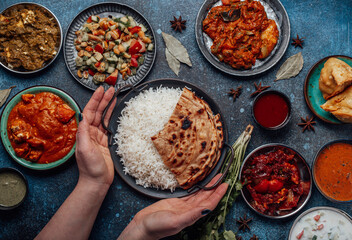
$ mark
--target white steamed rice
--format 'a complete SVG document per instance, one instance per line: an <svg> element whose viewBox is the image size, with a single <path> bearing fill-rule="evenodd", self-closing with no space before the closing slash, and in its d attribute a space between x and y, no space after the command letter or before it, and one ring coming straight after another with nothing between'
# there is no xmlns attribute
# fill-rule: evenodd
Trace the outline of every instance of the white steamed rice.
<svg viewBox="0 0 352 240"><path fill-rule="evenodd" d="M145 187L150 187L174 190L178 185L176 178L168 168L164 164L161 157L152 142L151 137L160 131L168 121L182 93L181 89L168 88L164 87L159 87L161 88L145 90L135 97L126 102L126 106L123 110L121 116L118 120L118 127L116 135L114 136L115 142L118 146L117 153L121 157L121 161L124 166L124 173L132 176L136 179L136 183Z"/></svg>

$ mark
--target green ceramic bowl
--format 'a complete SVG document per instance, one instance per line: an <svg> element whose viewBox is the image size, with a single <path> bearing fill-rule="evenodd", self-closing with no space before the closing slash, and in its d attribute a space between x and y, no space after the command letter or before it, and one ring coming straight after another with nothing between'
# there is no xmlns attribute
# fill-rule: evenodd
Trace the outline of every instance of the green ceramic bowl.
<svg viewBox="0 0 352 240"><path fill-rule="evenodd" d="M78 124L79 121L79 116L78 116L81 111L79 106L76 102L72 97L62 90L49 86L41 85L31 87L23 90L16 94L6 105L1 115L1 139L2 143L6 150L15 161L21 165L28 168L36 170L46 170L54 168L64 163L74 154L76 145L76 143L73 147L69 153L63 158L51 163L45 164L34 163L26 160L17 156L14 151L9 140L7 130L7 123L9 115L14 106L20 102L22 94L26 94L44 92L50 92L55 94L65 101L76 113L75 117Z"/></svg>
<svg viewBox="0 0 352 240"><path fill-rule="evenodd" d="M347 63L352 67L352 58L347 56L339 55L332 55L334 56L329 56L322 59L315 64L313 66L310 70L305 80L304 90L304 94L306 102L311 111L319 118L324 121L329 123L336 124L344 124L339 120L332 114L323 110L320 106L326 102L319 88L319 80L321 71L324 66L325 62L331 57L335 57Z"/></svg>

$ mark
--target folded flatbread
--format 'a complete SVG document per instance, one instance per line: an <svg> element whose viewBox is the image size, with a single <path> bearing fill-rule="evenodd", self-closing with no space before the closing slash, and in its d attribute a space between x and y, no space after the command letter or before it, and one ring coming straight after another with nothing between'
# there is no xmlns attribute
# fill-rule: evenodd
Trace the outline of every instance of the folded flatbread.
<svg viewBox="0 0 352 240"><path fill-rule="evenodd" d="M337 118L341 121L347 123L352 123L352 86L351 86L346 89L346 90L330 99L320 107L326 111L330 112Z"/></svg>
<svg viewBox="0 0 352 240"><path fill-rule="evenodd" d="M319 82L319 88L323 95L324 99L328 100L330 98L340 93L345 89L352 84L352 68L348 64L343 61L336 58L329 58L324 65L320 75Z"/></svg>
<svg viewBox="0 0 352 240"><path fill-rule="evenodd" d="M223 130L219 115L214 116L208 104L203 100L198 97L188 89L184 88L183 92L175 108L173 113L168 122L159 133L152 137L152 141L162 158L166 166L172 171L181 187L187 189L205 178L210 171L214 168L220 157L221 151L223 144Z"/></svg>

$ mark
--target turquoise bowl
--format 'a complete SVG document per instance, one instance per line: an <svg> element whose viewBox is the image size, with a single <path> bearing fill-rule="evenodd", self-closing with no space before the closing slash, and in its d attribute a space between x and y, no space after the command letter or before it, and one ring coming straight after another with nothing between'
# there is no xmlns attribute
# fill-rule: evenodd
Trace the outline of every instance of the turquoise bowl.
<svg viewBox="0 0 352 240"><path fill-rule="evenodd" d="M322 59L313 65L308 74L305 80L304 90L304 94L306 102L311 111L319 118L324 121L328 123L335 124L344 124L339 120L332 114L323 110L320 106L326 102L319 88L319 80L321 71L325 63L329 58L334 57L339 59L345 62L352 67L352 58L347 56L339 55L332 55L334 56L329 56Z"/></svg>
<svg viewBox="0 0 352 240"><path fill-rule="evenodd" d="M79 113L81 113L81 109L75 100L68 94L62 90L54 87L43 85L38 85L23 90L16 94L5 106L1 115L1 124L0 122L1 130L1 140L4 147L9 154L16 162L25 167L30 169L37 170L46 170L54 168L60 166L71 158L75 151L76 143L73 147L69 153L63 158L51 163L45 164L34 163L26 160L17 156L14 151L8 137L7 128L7 123L9 115L11 111L21 100L21 94L33 94L43 92L50 92L55 94L68 104L76 113L75 117L78 124L79 121Z"/></svg>

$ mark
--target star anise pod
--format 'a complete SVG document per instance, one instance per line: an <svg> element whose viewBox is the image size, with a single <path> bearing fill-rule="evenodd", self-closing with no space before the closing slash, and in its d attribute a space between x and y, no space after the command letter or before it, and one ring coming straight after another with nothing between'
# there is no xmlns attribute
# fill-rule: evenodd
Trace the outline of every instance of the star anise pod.
<svg viewBox="0 0 352 240"><path fill-rule="evenodd" d="M236 221L240 224L239 229L240 230L246 230L247 227L249 231L250 229L250 228L248 224L251 220L252 222L252 218L250 218L248 219L246 215L244 217L240 217L240 219Z"/></svg>
<svg viewBox="0 0 352 240"><path fill-rule="evenodd" d="M260 93L269 88L271 87L269 86L262 86L262 82L259 82L258 86L255 82L254 84L256 89L256 91L251 94L251 97L255 96Z"/></svg>
<svg viewBox="0 0 352 240"><path fill-rule="evenodd" d="M290 44L293 45L296 49L296 47L300 46L298 47L303 48L304 38L299 38L299 36L297 33L297 38L293 38L292 41L294 41Z"/></svg>
<svg viewBox="0 0 352 240"><path fill-rule="evenodd" d="M240 86L236 88L236 90L232 88L230 90L228 93L231 97L232 95L234 102L236 99L237 98L238 98L242 92L242 86Z"/></svg>
<svg viewBox="0 0 352 240"><path fill-rule="evenodd" d="M259 236L258 238L254 233L253 236L249 239L252 240L259 240Z"/></svg>
<svg viewBox="0 0 352 240"><path fill-rule="evenodd" d="M176 31L182 32L183 31L181 30L186 28L186 20L182 20L182 19L181 15L178 19L174 16L174 21L170 21L171 25L172 28Z"/></svg>
<svg viewBox="0 0 352 240"><path fill-rule="evenodd" d="M305 120L302 116L301 119L302 122L297 124L299 125L297 126L301 126L303 127L302 132L304 132L306 130L311 131L311 130L315 132L315 128L314 128L313 124L316 124L316 121L312 121L314 120L314 116L313 115L310 119L309 116L307 116Z"/></svg>

